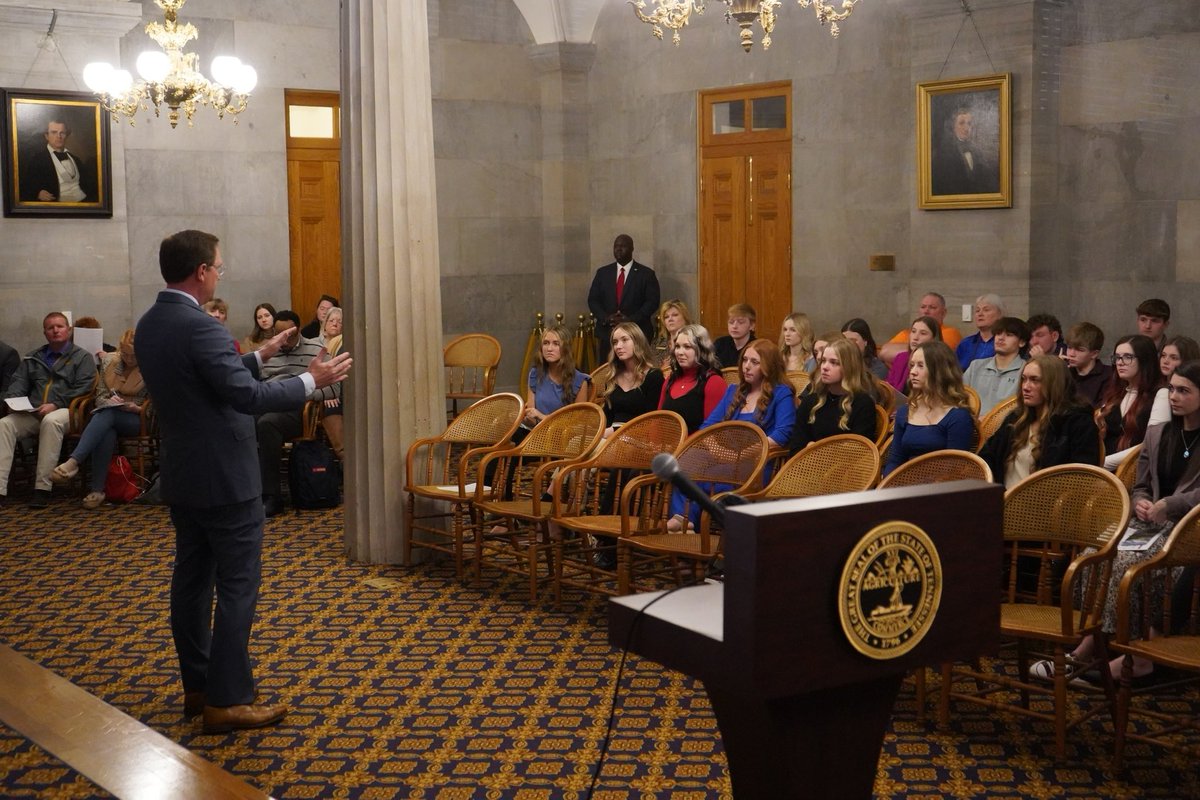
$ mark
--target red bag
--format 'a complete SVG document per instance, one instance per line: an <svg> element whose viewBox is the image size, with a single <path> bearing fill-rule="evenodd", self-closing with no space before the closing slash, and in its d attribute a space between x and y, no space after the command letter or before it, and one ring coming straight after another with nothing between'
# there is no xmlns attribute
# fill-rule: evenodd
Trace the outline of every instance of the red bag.
<svg viewBox="0 0 1200 800"><path fill-rule="evenodd" d="M104 490L108 501L126 503L131 501L140 495L141 491L138 480L128 459L122 455L115 455L110 462Z"/></svg>

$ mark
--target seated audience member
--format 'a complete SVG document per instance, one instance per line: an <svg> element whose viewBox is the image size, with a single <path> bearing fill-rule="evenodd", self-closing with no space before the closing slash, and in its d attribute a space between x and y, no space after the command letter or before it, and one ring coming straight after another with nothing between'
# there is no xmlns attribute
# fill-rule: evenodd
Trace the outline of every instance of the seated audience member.
<svg viewBox="0 0 1200 800"><path fill-rule="evenodd" d="M602 437L607 439L622 425L643 414L656 409L662 393L664 378L662 370L652 359L650 347L640 326L636 323L628 321L619 323L612 328L608 360L595 372L593 401L604 408L607 426ZM606 509L613 508L615 481L607 481L600 491L599 508ZM614 550L602 549L596 554L596 565L609 570L616 568L616 555ZM622 470L622 484L629 479L630 471ZM610 546L614 541L612 537L602 537Z"/></svg>
<svg viewBox="0 0 1200 800"><path fill-rule="evenodd" d="M811 378L816 379L816 373L818 368L821 355L828 344L839 339L846 338L838 331L831 331L823 334L814 340L813 347L813 354L805 363L805 371L809 373Z"/></svg>
<svg viewBox="0 0 1200 800"><path fill-rule="evenodd" d="M686 304L676 298L662 303L656 316L656 335L651 347L654 360L664 370L669 369L672 345L674 336L682 327L691 323L690 314Z"/></svg>
<svg viewBox="0 0 1200 800"><path fill-rule="evenodd" d="M928 341L941 340L941 330L936 319L928 316L922 316L914 320L910 326L907 350L896 355L893 361L887 377L888 383L899 392L908 395L909 365L912 351L919 345Z"/></svg>
<svg viewBox="0 0 1200 800"><path fill-rule="evenodd" d="M804 371L807 363L813 354L814 336L812 326L806 314L797 312L789 315L782 321L779 350L784 360L785 372Z"/></svg>
<svg viewBox="0 0 1200 800"><path fill-rule="evenodd" d="M1029 351L1029 356L1045 354L1055 355L1061 357L1065 350L1065 344L1061 324L1057 318L1050 314L1034 314L1027 321L1030 330Z"/></svg>
<svg viewBox="0 0 1200 800"><path fill-rule="evenodd" d="M922 296L916 317L930 317L937 321L940 332L938 339L947 343L953 350L962 339L961 333L955 327L944 324L948 309L944 296L936 292L929 292ZM909 337L910 329L901 329L887 342L880 349L880 356L889 366L898 354L911 352Z"/></svg>
<svg viewBox="0 0 1200 800"><path fill-rule="evenodd" d="M877 354L877 347L867 322L860 318L853 318L842 325L841 334L857 346L862 354L865 368L869 373L880 379L886 379L889 370Z"/></svg>
<svg viewBox="0 0 1200 800"><path fill-rule="evenodd" d="M316 307L314 319L309 322L301 331L301 336L308 339L317 339L320 335L327 313L332 308L341 306L338 299L330 295L322 294Z"/></svg>
<svg viewBox="0 0 1200 800"><path fill-rule="evenodd" d="M200 307L209 315L216 319L224 325L228 317L228 305L223 299L217 298L212 299Z"/></svg>
<svg viewBox="0 0 1200 800"><path fill-rule="evenodd" d="M1161 382L1156 399L1156 404L1165 401L1169 395L1170 377L1181 363L1200 359L1200 343L1186 336L1176 336L1169 339L1160 350L1159 361L1161 376Z"/></svg>
<svg viewBox="0 0 1200 800"><path fill-rule="evenodd" d="M344 428L343 419L344 409L342 383L336 383L331 386L332 396L325 400L321 421L322 426L330 443L331 448L340 461L344 458ZM343 309L336 307L329 311L323 324L320 344L325 348L329 358L335 356L340 352L343 342Z"/></svg>
<svg viewBox="0 0 1200 800"><path fill-rule="evenodd" d="M974 323L978 332L966 337L954 348L961 368L965 371L972 361L989 358L994 354L993 325L1004 316L1004 306L1000 298L994 294L985 294L976 299L974 306Z"/></svg>
<svg viewBox="0 0 1200 800"><path fill-rule="evenodd" d="M206 313L225 325L228 317L228 306L226 302L218 297L200 306ZM235 339L234 342L235 348L239 354L242 353L241 343Z"/></svg>
<svg viewBox="0 0 1200 800"><path fill-rule="evenodd" d="M749 342L755 340L756 311L749 304L740 303L729 307L727 314L727 335L718 338L714 343L714 351L721 368L736 367L740 364L741 353Z"/></svg>
<svg viewBox="0 0 1200 800"><path fill-rule="evenodd" d="M1016 408L1005 418L1001 426L983 445L980 454L992 470L993 480L1010 488L1035 471L1069 463L1100 464L1098 431L1091 408L1080 400L1075 392L1068 367L1057 356L1044 354L1031 357L1022 370Z"/></svg>
<svg viewBox="0 0 1200 800"><path fill-rule="evenodd" d="M69 482L79 471L79 465L90 456L90 491L81 502L85 509L95 509L105 501L104 489L110 461L115 450L118 436L136 436L141 430L140 413L147 399L147 394L134 351L134 330L128 329L120 340L118 352L106 356L101 366L95 391L93 412L78 442L68 459L54 469L51 474L52 481L61 484Z"/></svg>
<svg viewBox="0 0 1200 800"><path fill-rule="evenodd" d="M980 398L980 417L984 416L996 405L1013 396L1019 383L1020 372L1026 361L1024 355L1029 335L1028 327L1024 320L1013 317L1003 317L992 325L994 353L992 357L973 361L963 374L964 383L974 389Z"/></svg>
<svg viewBox="0 0 1200 800"><path fill-rule="evenodd" d="M1167 421L1170 417L1170 405L1156 398L1156 388L1161 381L1158 354L1151 339L1142 335L1123 336L1118 340L1113 357L1114 377L1107 388L1101 404L1097 412L1103 428L1106 455L1104 465L1105 469L1115 470L1131 449L1142 442L1148 428Z"/></svg>
<svg viewBox="0 0 1200 800"><path fill-rule="evenodd" d="M72 338L74 338L74 331L81 328L87 329L102 330L103 326L97 318L90 316L81 316L75 320L72 330ZM102 352L96 353L97 359L97 364L102 358L105 353L111 353L116 351L116 347L106 342L102 343Z"/></svg>
<svg viewBox="0 0 1200 800"><path fill-rule="evenodd" d="M658 408L676 412L684 419L689 434L694 433L718 405L728 386L721 374L721 369L713 351L713 345L705 328L697 323L682 327L676 335L673 347L670 372L663 388Z"/></svg>
<svg viewBox="0 0 1200 800"><path fill-rule="evenodd" d="M651 359L649 346L639 325L632 322L622 322L613 327L610 343L609 359L596 373L594 402L602 406L605 412L607 427L604 434L606 439L620 426L638 416L657 409L665 380L662 371Z"/></svg>
<svg viewBox="0 0 1200 800"><path fill-rule="evenodd" d="M960 370L953 352L944 342L928 341L916 347L911 356L909 383L911 388L908 404L898 409L895 416L893 438L883 470L884 475L915 457L934 451L947 449L970 450L974 433L974 424Z"/></svg>
<svg viewBox="0 0 1200 800"><path fill-rule="evenodd" d="M284 444L303 433L303 408L290 411L268 412L257 417L256 425L263 492L264 513L269 517L284 512L281 488L281 464ZM264 381L275 381L301 375L306 372L311 361L321 353L319 342L299 336L299 316L291 310L281 310L275 314L277 333L295 329L294 338L287 339L278 353L262 365L259 378ZM333 397L332 387L314 390L308 400L324 401Z"/></svg>
<svg viewBox="0 0 1200 800"><path fill-rule="evenodd" d="M527 394L525 414L522 428L528 430L541 422L550 414L567 405L588 400L590 376L576 369L570 346L572 334L564 324L558 324L546 328L543 332L538 362L531 368L527 378ZM526 432L519 429L513 441L521 442Z"/></svg>
<svg viewBox="0 0 1200 800"><path fill-rule="evenodd" d="M1132 511L1130 528L1146 532L1158 531L1161 535L1147 550L1119 550L1112 565L1103 614L1102 628L1109 636L1115 631L1119 585L1128 568L1159 553L1172 527L1200 501L1200 459L1191 461L1196 441L1200 436L1200 362L1190 361L1180 365L1170 379L1170 417L1164 424L1151 427L1145 434L1144 446L1138 458L1137 477L1131 493ZM1130 614L1132 636L1155 637L1161 613L1157 600L1163 591L1152 591L1150 595L1155 606L1144 615L1141 607L1142 592L1131 592L1130 596L1135 605ZM1087 636L1071 654L1075 659L1084 660L1092 658L1096 642ZM1145 679L1153 670L1153 663L1135 656L1132 666L1132 678ZM1031 665L1031 674L1041 679L1053 679L1053 662L1043 661ZM1119 656L1109 662L1110 675L1119 678L1124 657ZM1150 630L1142 630L1145 618L1152 620ZM1154 343L1147 337L1138 336L1152 348Z"/></svg>
<svg viewBox="0 0 1200 800"><path fill-rule="evenodd" d="M1070 374L1074 381L1078 398L1094 409L1101 405L1103 394L1111 378L1112 368L1098 360L1104 343L1104 335L1099 327L1089 322L1082 322L1071 326L1066 335L1066 360L1070 368Z"/></svg>
<svg viewBox="0 0 1200 800"><path fill-rule="evenodd" d="M789 440L795 416L795 404L794 391L786 379L782 356L773 342L765 339L757 339L744 349L739 370L739 384L728 386L721 401L700 426L705 428L730 420L751 423L763 429L770 446L781 446ZM695 526L699 519L699 507L692 506L690 520L685 520L682 513L687 501L680 493L673 493L667 529L671 531L682 531L685 522ZM723 484L701 484L701 488L713 495L734 487ZM769 474L764 474L764 481L769 479Z"/></svg>
<svg viewBox="0 0 1200 800"><path fill-rule="evenodd" d="M796 411L792 435L788 443L790 453L794 454L812 442L841 433L854 433L875 441L877 418L870 379L863 363L862 355L857 346L843 337L830 342L823 350L818 373L810 384L808 393L803 395Z"/></svg>
<svg viewBox="0 0 1200 800"><path fill-rule="evenodd" d="M241 351L245 353L253 352L259 349L275 335L276 311L270 303L261 303L254 308L254 328L251 334L241 341Z"/></svg>
<svg viewBox="0 0 1200 800"><path fill-rule="evenodd" d="M30 502L32 507L46 507L50 498L52 485L50 476L59 459L63 438L69 423L69 405L71 400L88 393L97 374L93 356L71 342L71 328L61 312L52 312L43 319L43 331L47 344L27 354L20 362L5 393L4 398L26 398L33 407L28 411L12 411L6 403L0 406L0 471L0 503L7 497L8 482L17 443L22 438L37 436L38 440L38 455L34 494Z"/></svg>
<svg viewBox="0 0 1200 800"><path fill-rule="evenodd" d="M7 391L9 385L20 363L21 359L15 348L0 340L0 397Z"/></svg>
<svg viewBox="0 0 1200 800"><path fill-rule="evenodd" d="M1159 352L1167 341L1166 330L1169 324L1171 312L1170 305L1165 301L1157 298L1145 299L1136 309L1136 321L1139 334L1150 338L1155 345Z"/></svg>

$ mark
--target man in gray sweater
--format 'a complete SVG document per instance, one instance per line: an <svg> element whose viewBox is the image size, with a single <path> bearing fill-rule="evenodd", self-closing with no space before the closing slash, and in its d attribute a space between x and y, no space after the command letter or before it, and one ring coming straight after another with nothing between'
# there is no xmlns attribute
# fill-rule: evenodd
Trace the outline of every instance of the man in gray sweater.
<svg viewBox="0 0 1200 800"><path fill-rule="evenodd" d="M281 466L284 444L303 434L302 408L297 410L270 412L257 417L256 426L263 493L264 513L269 517L283 513ZM321 353L322 347L318 341L300 336L300 320L295 312L287 309L276 312L276 333L294 329L295 337L287 341L276 355L263 365L260 376L265 381L281 380L304 373L312 359ZM315 390L307 399L324 401L333 397L333 387Z"/></svg>

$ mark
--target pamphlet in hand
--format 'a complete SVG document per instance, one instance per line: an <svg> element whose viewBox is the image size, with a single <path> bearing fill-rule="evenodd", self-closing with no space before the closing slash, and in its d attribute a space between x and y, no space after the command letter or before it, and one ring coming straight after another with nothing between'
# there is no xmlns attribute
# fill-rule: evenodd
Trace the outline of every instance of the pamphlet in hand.
<svg viewBox="0 0 1200 800"><path fill-rule="evenodd" d="M6 398L5 402L10 411L25 411L29 412L35 409L27 397L16 397L14 398Z"/></svg>
<svg viewBox="0 0 1200 800"><path fill-rule="evenodd" d="M1119 551L1145 551L1154 547L1162 536L1161 529L1157 526L1150 527L1138 520L1129 525L1118 547Z"/></svg>

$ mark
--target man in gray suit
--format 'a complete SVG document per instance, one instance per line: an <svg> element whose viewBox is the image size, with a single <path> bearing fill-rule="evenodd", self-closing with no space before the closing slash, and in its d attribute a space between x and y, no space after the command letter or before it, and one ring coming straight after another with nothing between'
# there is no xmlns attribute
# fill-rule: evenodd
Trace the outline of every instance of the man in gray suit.
<svg viewBox="0 0 1200 800"><path fill-rule="evenodd" d="M239 356L229 332L200 308L213 297L224 268L216 235L190 229L165 238L160 247L160 269L167 286L137 324L135 343L138 362L157 411L162 438L161 491L176 530L176 555L170 594L172 632L181 668L186 716L203 715L204 732L213 733L276 724L286 713L286 707L257 702L248 646L261 577L261 552L264 518L253 415L301 407L309 392L344 380L352 363L347 353L326 361L314 358L305 374L270 384L257 379L262 363L278 352L285 334L275 337L255 353Z"/></svg>

